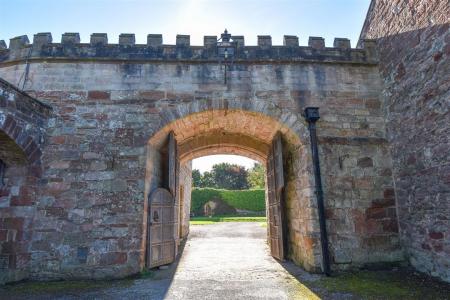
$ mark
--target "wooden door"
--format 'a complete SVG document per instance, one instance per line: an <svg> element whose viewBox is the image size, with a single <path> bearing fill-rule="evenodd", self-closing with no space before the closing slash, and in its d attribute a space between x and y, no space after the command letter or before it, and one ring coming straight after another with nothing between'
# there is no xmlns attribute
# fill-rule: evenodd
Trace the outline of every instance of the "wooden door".
<svg viewBox="0 0 450 300"><path fill-rule="evenodd" d="M280 260L284 260L285 254L284 244L283 237L284 239L283 221L284 205L283 201L284 181L283 164L282 147L281 136L278 132L273 139L272 146L269 152L266 169L267 173L268 203L268 225L270 250L273 257Z"/></svg>
<svg viewBox="0 0 450 300"><path fill-rule="evenodd" d="M148 249L147 256L147 266L150 268L171 263L174 261L178 253L179 230L178 226L179 222L179 202L177 198L179 162L177 150L177 142L173 132L169 133L168 149L166 157L167 163L162 165L168 166L166 171L162 172L167 174L165 181L163 185L168 188L158 188L151 193L149 197L148 210L148 236L147 245Z"/></svg>
<svg viewBox="0 0 450 300"><path fill-rule="evenodd" d="M147 259L147 266L150 268L171 263L175 260L176 254L176 241L174 237L176 225L175 220L174 199L169 190L162 188L158 188L149 196L148 215L148 242L147 244L149 249Z"/></svg>

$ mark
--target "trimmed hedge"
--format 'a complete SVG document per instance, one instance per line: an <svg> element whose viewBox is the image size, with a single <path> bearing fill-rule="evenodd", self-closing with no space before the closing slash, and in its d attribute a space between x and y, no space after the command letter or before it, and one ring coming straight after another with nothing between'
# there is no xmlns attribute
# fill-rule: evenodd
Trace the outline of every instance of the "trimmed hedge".
<svg viewBox="0 0 450 300"><path fill-rule="evenodd" d="M237 209L258 212L265 211L265 189L239 190L227 190L208 188L195 188L192 190L191 201L191 212L197 213L202 212L204 204L213 198L217 198L221 199L231 206Z"/></svg>

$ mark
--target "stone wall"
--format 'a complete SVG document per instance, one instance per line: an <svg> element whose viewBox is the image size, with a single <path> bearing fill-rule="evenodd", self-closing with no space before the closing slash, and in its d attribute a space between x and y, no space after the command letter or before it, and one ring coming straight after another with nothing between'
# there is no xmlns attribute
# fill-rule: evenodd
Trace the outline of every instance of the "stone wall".
<svg viewBox="0 0 450 300"><path fill-rule="evenodd" d="M33 218L35 217L35 207L38 197L38 182L41 178L42 171L41 160L41 144L44 139L44 129L51 111L49 107L32 98L6 82L0 79L0 164L2 165L0 173L0 282L21 280L29 276L30 263L33 258L33 254L31 250Z"/></svg>
<svg viewBox="0 0 450 300"><path fill-rule="evenodd" d="M441 278L450 282L450 151L450 114L449 110L450 88L450 26L449 22L450 8L447 1L428 1L424 0L402 1L373 0L360 37L378 39L378 45L380 61L380 71L384 81L383 96L385 103L388 137L392 155L401 238L412 265L419 270Z"/></svg>
<svg viewBox="0 0 450 300"><path fill-rule="evenodd" d="M321 155L323 167L322 176L325 188L326 206L327 227L333 263L335 263L337 268L344 269L356 265L362 266L380 262L399 261L403 260L403 253L398 236L398 224L396 216L396 207L391 168L392 164L389 153L388 145L385 140L375 139L362 140L356 139L344 141L343 140L322 138L319 142L322 144ZM374 184L377 188L373 188Z"/></svg>
<svg viewBox="0 0 450 300"><path fill-rule="evenodd" d="M64 34L62 44L53 44L48 34L35 36L32 49L24 37L11 40L9 49L0 50L0 77L15 83L26 77L25 87L28 92L54 108L54 116L48 123L42 154L43 178L39 181L32 244L31 279L120 277L139 272L144 265L146 217L146 194L161 182L161 154L159 150L169 131L174 131L183 153L190 158L218 151L254 155L263 160L272 138L279 131L284 135L289 258L311 271L320 271L321 252L308 131L302 113L306 106L319 106L322 117L318 123L326 205L330 230L333 269L357 268L369 263L392 262L403 260L395 225L396 219L390 161L390 155L386 150L386 135L381 92L382 86L371 42L366 41L364 49L350 49L348 40L336 39L334 48L325 48L323 38L311 38L308 47L300 47L295 37L285 37L285 46L272 46L269 36L260 37L258 46L237 45L238 57L228 68L226 75L213 46L190 46L185 37L179 38L176 46L156 44L150 35L148 45L135 45L131 36L123 36L118 45L109 45L94 35L91 44L80 44L77 35Z"/></svg>

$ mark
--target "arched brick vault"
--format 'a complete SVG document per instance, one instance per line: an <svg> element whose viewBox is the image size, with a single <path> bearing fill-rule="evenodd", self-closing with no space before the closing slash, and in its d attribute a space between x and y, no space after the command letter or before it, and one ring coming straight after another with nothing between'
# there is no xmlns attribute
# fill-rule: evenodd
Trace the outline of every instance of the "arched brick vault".
<svg viewBox="0 0 450 300"><path fill-rule="evenodd" d="M5 122L0 127L0 158L7 164L23 164L28 163L30 164L39 163L42 153L38 144L32 137L27 134L14 118L13 116L7 115Z"/></svg>
<svg viewBox="0 0 450 300"><path fill-rule="evenodd" d="M231 154L245 156L258 161L263 164L265 164L267 155L269 148L268 144L260 141L249 135L228 133L223 130L217 130L208 134L196 136L189 139L179 146L180 163L183 163L199 157L215 154Z"/></svg>
<svg viewBox="0 0 450 300"><path fill-rule="evenodd" d="M31 165L39 165L42 154L40 146L44 131L45 124L51 113L51 107L33 98L8 82L0 78L0 159L4 160L6 164L27 163Z"/></svg>
<svg viewBox="0 0 450 300"><path fill-rule="evenodd" d="M319 233L315 200L313 192L313 183L311 158L309 146L309 136L305 122L299 114L285 111L273 104L267 102L223 100L212 101L200 100L187 104L181 105L163 110L161 114L162 119L158 131L149 139L147 155L146 186L146 195L160 183L160 155L159 151L166 141L169 132L173 131L178 143L181 163L187 162L194 158L212 154L237 154L252 158L264 163L273 138L277 132L281 132L283 137L286 180L287 184L285 190L287 211L286 220L289 230L288 236L289 246L289 257L310 271L319 271L321 255Z"/></svg>
<svg viewBox="0 0 450 300"><path fill-rule="evenodd" d="M21 165L26 163L27 159L26 155L20 146L8 135L4 131L0 131L0 159L5 163L17 165Z"/></svg>

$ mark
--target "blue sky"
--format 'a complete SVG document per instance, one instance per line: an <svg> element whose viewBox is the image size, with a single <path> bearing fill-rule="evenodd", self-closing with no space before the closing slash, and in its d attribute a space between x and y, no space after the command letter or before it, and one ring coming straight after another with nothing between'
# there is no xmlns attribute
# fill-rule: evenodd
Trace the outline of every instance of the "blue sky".
<svg viewBox="0 0 450 300"><path fill-rule="evenodd" d="M370 0L152 0L0 0L0 38L8 42L11 37L27 34L31 42L33 34L40 32L52 32L54 42L59 42L63 32L80 32L82 42L89 42L89 35L94 32L107 32L110 42L117 42L119 33L135 33L137 43L145 43L147 33L163 33L164 43L173 44L177 34L191 34L191 44L202 45L204 35L219 35L226 27L232 34L245 36L247 45L256 45L256 35L272 35L273 44L281 45L283 35L299 35L301 45L306 45L309 36L321 36L325 38L327 46L331 46L335 37L351 38L352 47L356 44Z"/></svg>
<svg viewBox="0 0 450 300"><path fill-rule="evenodd" d="M96 32L108 34L109 43L117 43L119 33L136 33L136 43L146 44L146 35L150 33L163 34L163 43L174 45L176 34L190 34L192 45L203 45L203 35L219 35L226 27L233 35L244 35L246 45L255 45L257 35L272 35L273 45L282 45L283 35L299 35L300 45L307 45L308 36L324 36L327 46L332 46L334 37L350 38L353 48L356 44L370 1L371 0L152 0L0 0L0 38L9 43L10 38L21 35L28 35L30 42L36 32L52 32L54 42L60 42L61 34L65 32L80 32L82 42L89 42L90 34ZM253 165L253 160L241 157L221 155L194 160L193 166L203 172L210 169L214 163L227 162L241 164L248 168Z"/></svg>

